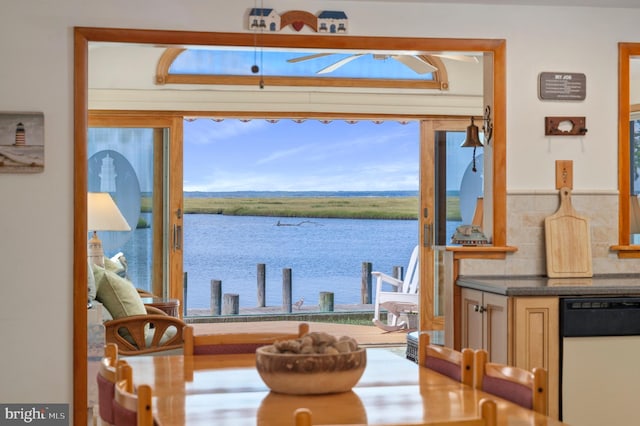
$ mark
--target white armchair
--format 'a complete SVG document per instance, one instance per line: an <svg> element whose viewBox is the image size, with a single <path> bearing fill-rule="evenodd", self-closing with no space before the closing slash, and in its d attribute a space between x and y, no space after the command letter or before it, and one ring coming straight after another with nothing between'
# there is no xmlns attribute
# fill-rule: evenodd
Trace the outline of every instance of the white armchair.
<svg viewBox="0 0 640 426"><path fill-rule="evenodd" d="M409 327L406 323L400 322L399 318L401 312L416 311L419 305L419 277L420 273L419 268L419 245L413 249L403 280L401 280L381 272L373 271L372 275L376 280L376 290L374 304L374 314L373 323L377 326L388 331L392 331ZM388 320L386 325L380 321L380 314L381 308L387 310L388 314ZM390 284L394 289L394 291L383 290L383 284Z"/></svg>

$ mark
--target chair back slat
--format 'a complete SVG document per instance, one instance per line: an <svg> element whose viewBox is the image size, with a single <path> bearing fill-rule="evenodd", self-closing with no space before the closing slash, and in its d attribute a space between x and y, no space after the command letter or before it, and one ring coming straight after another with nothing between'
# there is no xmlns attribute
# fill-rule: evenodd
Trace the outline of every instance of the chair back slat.
<svg viewBox="0 0 640 426"><path fill-rule="evenodd" d="M425 333L420 333L418 339L418 363L424 366L447 376L466 385L473 386L474 375L473 350L465 348L461 351L457 351L453 349L438 345L431 344L429 334Z"/></svg>
<svg viewBox="0 0 640 426"><path fill-rule="evenodd" d="M527 409L533 409L533 393L531 388L520 383L495 377L484 375L481 391L483 391L513 402Z"/></svg>
<svg viewBox="0 0 640 426"><path fill-rule="evenodd" d="M453 379L457 381L461 381L461 369L460 365L444 359L433 357L435 356L427 356L425 366L430 369L436 371Z"/></svg>
<svg viewBox="0 0 640 426"><path fill-rule="evenodd" d="M474 354L474 387L502 398L524 407L535 411L541 414L547 415L548 400L547 385L547 373L545 368L535 368L530 371L526 369L497 363L488 362L488 353L484 350L476 350Z"/></svg>
<svg viewBox="0 0 640 426"><path fill-rule="evenodd" d="M138 385L134 391L129 389L133 388L133 384L128 378L117 382L115 386L115 397L113 405L114 417L114 426L152 426L157 423L154 420L152 410L152 390L150 386L145 384Z"/></svg>
<svg viewBox="0 0 640 426"><path fill-rule="evenodd" d="M101 359L96 377L98 394L98 415L105 423L113 424L113 402L115 393L116 371L118 362L127 362L123 360L118 360L118 351L117 346L113 343L106 343L104 351L104 355Z"/></svg>
<svg viewBox="0 0 640 426"><path fill-rule="evenodd" d="M101 419L108 424L113 424L113 403L115 392L115 383L108 380L102 375L98 374L97 377L98 399L99 408L98 413Z"/></svg>

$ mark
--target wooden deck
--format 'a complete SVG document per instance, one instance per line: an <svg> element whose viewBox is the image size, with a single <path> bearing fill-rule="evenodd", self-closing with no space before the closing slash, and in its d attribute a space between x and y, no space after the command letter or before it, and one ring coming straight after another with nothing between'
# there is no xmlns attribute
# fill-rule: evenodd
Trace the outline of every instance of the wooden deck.
<svg viewBox="0 0 640 426"><path fill-rule="evenodd" d="M338 337L346 335L352 337L357 341L359 345L367 347L406 347L407 331L387 332L375 326L359 325L349 325L337 323L307 321L310 326L310 331L320 331L329 333ZM251 322L231 322L201 323L191 323L196 334L239 332L251 330L252 332L275 331L281 332L289 330L296 333L299 321L253 321Z"/></svg>

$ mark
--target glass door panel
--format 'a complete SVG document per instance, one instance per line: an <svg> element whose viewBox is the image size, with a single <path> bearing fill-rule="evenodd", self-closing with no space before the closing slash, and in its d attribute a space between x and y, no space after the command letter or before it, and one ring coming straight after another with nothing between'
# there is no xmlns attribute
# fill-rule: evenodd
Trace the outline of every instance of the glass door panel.
<svg viewBox="0 0 640 426"><path fill-rule="evenodd" d="M437 162L435 166L436 170L436 195L435 199L436 209L435 221L437 225L436 229L435 240L436 245L445 245L452 244L452 238L458 227L462 225L471 225L480 218L476 216L476 209L481 208L483 195L483 157L482 148L471 149L460 147L466 136L466 131L452 131L437 131L435 136L436 142L435 146ZM476 224L482 227L481 221Z"/></svg>
<svg viewBox="0 0 640 426"><path fill-rule="evenodd" d="M640 112L632 112L630 123L630 176L630 218L629 222L630 230L630 244L635 245L640 243L640 205L639 201L640 193Z"/></svg>
<svg viewBox="0 0 640 426"><path fill-rule="evenodd" d="M106 192L110 194L130 226L131 231L98 231L98 236L102 241L106 262L106 267L115 269L120 275L125 276L138 288L160 296L167 296L167 270L168 260L167 239L163 238L165 225L163 220L167 216L165 203L167 187L163 169L163 158L169 135L169 129L144 128L91 127L88 133L88 192Z"/></svg>
<svg viewBox="0 0 640 426"><path fill-rule="evenodd" d="M421 203L423 210L423 251L422 256L425 266L422 276L425 283L420 289L426 293L421 298L423 317L421 321L421 330L442 330L445 326L444 321L445 311L450 308L452 293L448 287L452 285L452 258L446 250L459 226L475 224L481 216L479 209L482 205L483 191L483 161L482 148L470 149L461 147L466 137L466 128L471 121L463 120L435 120L423 122L423 140L421 158L422 177L421 192Z"/></svg>
<svg viewBox="0 0 640 426"><path fill-rule="evenodd" d="M444 316L446 304L445 305L446 281L445 254L446 246L452 244L452 239L461 225L472 225L478 218L475 211L482 205L483 191L483 159L482 148L471 149L461 147L466 137L466 131L456 130L442 130L436 131L436 177L436 213L435 220L436 226L434 254L434 316L439 317Z"/></svg>

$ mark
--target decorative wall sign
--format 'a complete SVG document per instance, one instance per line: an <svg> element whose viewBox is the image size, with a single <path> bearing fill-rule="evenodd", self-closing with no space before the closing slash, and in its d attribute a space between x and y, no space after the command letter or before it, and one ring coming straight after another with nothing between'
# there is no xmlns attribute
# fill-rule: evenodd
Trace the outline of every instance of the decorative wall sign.
<svg viewBox="0 0 640 426"><path fill-rule="evenodd" d="M580 136L585 135L587 131L586 124L586 117L545 117L545 135L562 136Z"/></svg>
<svg viewBox="0 0 640 426"><path fill-rule="evenodd" d="M278 15L273 8L253 8L249 11L248 18L248 28L255 31L256 30L268 32L277 32L289 26L297 32L302 30L306 26L315 32L334 34L343 34L347 32L348 24L347 15L341 11L322 11L317 16L309 12L297 10L291 11Z"/></svg>
<svg viewBox="0 0 640 426"><path fill-rule="evenodd" d="M584 100L586 96L586 76L582 73L543 72L539 76L539 98L542 100L556 100L577 101Z"/></svg>
<svg viewBox="0 0 640 426"><path fill-rule="evenodd" d="M0 113L0 173L31 173L42 172L44 168L44 117L43 113L18 112Z"/></svg>

